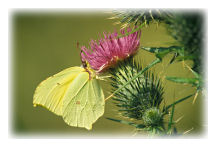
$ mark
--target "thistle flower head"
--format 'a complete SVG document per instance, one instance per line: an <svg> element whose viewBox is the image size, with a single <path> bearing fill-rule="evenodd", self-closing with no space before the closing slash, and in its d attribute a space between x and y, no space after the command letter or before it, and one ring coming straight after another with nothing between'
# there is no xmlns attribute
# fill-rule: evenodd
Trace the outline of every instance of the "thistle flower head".
<svg viewBox="0 0 216 147"><path fill-rule="evenodd" d="M140 43L140 31L129 34L129 35L119 38L117 32L111 33L113 34L108 34L104 33L104 38L101 38L98 42L93 40L90 43L90 49L86 48L85 46L81 47L81 53L82 61L86 61L91 65L89 66L97 72L102 72L109 68L114 66L119 60L123 60L136 53ZM125 35L125 32L126 31L122 30L120 31L122 35ZM132 31L129 27L127 30L128 33Z"/></svg>

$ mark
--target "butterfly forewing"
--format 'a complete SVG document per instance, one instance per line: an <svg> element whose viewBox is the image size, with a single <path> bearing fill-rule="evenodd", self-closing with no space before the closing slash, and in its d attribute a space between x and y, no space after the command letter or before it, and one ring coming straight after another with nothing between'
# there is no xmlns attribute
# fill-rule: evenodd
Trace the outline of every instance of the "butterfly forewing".
<svg viewBox="0 0 216 147"><path fill-rule="evenodd" d="M34 94L33 101L33 106L40 105L44 107L58 115L62 115L62 101L69 86L72 82L84 69L80 67L72 67L67 69L66 69L48 78L40 83L36 89Z"/></svg>

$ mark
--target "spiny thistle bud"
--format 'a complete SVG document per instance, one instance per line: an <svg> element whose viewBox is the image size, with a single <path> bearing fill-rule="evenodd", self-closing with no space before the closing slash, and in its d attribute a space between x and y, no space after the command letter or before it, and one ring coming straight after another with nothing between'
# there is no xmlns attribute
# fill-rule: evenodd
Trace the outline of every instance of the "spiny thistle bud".
<svg viewBox="0 0 216 147"><path fill-rule="evenodd" d="M147 109L144 113L142 118L143 118L144 125L148 127L149 126L153 127L156 126L161 126L163 123L163 116L162 114L158 108L149 108L151 109Z"/></svg>
<svg viewBox="0 0 216 147"><path fill-rule="evenodd" d="M115 94L113 99L118 102L115 104L122 109L118 110L121 111L123 116L139 120L142 120L143 115L147 109L154 107L158 108L160 104L163 99L163 88L159 79L158 79L150 72L145 72L144 74L140 76L129 84L119 92ZM133 58L129 58L128 60L123 60L125 61L120 62L116 68L112 68L109 70L112 76L111 79L112 80L111 84L114 89L112 90L114 91L120 87L121 87L128 81L133 78L136 74L142 70L142 67L134 62Z"/></svg>
<svg viewBox="0 0 216 147"><path fill-rule="evenodd" d="M180 43L180 45L184 47L184 52L182 53L184 57L185 61L187 58L193 60L194 64L192 68L196 72L200 73L202 72L203 60L202 61L204 35L203 34L203 17L201 13L196 13L192 12L188 13L178 13L177 11L173 17L169 18L166 19L167 28L170 35Z"/></svg>
<svg viewBox="0 0 216 147"><path fill-rule="evenodd" d="M136 25L140 25L145 24L146 26L149 25L150 22L155 22L157 23L164 20L164 18L169 16L171 14L167 11L165 11L157 9L158 10L144 9L136 10L130 9L126 9L122 11L113 11L113 17L109 18L112 19L116 19L116 17L119 21L115 23L117 24L121 24L123 28L126 27L127 27L132 24L136 26Z"/></svg>

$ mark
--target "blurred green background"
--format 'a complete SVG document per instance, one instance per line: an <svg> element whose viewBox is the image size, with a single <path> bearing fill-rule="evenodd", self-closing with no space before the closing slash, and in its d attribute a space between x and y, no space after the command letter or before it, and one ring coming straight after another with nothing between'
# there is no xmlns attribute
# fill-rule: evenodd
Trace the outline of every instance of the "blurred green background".
<svg viewBox="0 0 216 147"><path fill-rule="evenodd" d="M79 53L80 49L77 48L77 42L81 45L88 46L90 39L99 39L99 35L105 31L110 33L121 28L113 23L117 20L106 19L112 16L104 11L90 12L85 11L81 12L46 12L35 11L37 12L27 11L23 12L19 11L14 11L11 16L12 56L12 85L11 114L11 119L12 131L16 134L58 134L69 134L75 137L83 136L88 137L94 136L107 137L117 137L132 136L136 133L133 127L114 122L106 119L108 117L122 119L112 100L107 100L105 108L105 114L93 125L93 129L89 131L85 129L71 127L64 123L62 118L39 106L34 108L32 104L33 94L35 89L40 82L46 78L66 68L73 66L80 66L81 64ZM174 121L183 116L182 120L177 125L178 132L184 132L193 128L189 134L200 134L205 126L205 118L203 118L205 98L199 96L195 104L192 104L193 97L176 106L176 110L174 116ZM157 27L154 23L149 26L142 29L141 46L168 46L176 43L168 34L163 24L161 24ZM169 76L190 77L194 77L187 68L184 68L182 62L175 63L168 66L168 61L173 57L169 54L163 62L151 69L156 72L160 78L164 78L165 75ZM163 84L165 88L164 98L167 105L178 99L195 92L195 88L193 88L189 85L184 85L170 82L164 79ZM136 56L137 61L144 65L146 65L155 59L155 56L145 51L140 50ZM109 96L109 83L105 82L100 82L104 88L105 96ZM185 62L191 66L191 62Z"/></svg>

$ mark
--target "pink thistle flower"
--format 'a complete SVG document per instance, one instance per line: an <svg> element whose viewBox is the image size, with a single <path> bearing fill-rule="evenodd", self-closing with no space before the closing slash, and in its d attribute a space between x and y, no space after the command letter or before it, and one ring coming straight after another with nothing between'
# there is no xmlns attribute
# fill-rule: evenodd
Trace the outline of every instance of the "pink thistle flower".
<svg viewBox="0 0 216 147"><path fill-rule="evenodd" d="M123 60L129 57L130 56L134 55L139 47L140 41L140 37L141 31L139 31L120 38L118 38L118 33L116 32L109 34L104 33L104 38L102 38L97 42L93 40L90 43L90 48L92 49L87 49L85 46L81 47L81 55L82 61L86 61L91 65L89 66L97 72L102 72L111 67L115 66L119 60ZM124 30L120 30L121 34L125 36L125 32ZM129 27L127 30L128 34L131 30Z"/></svg>

